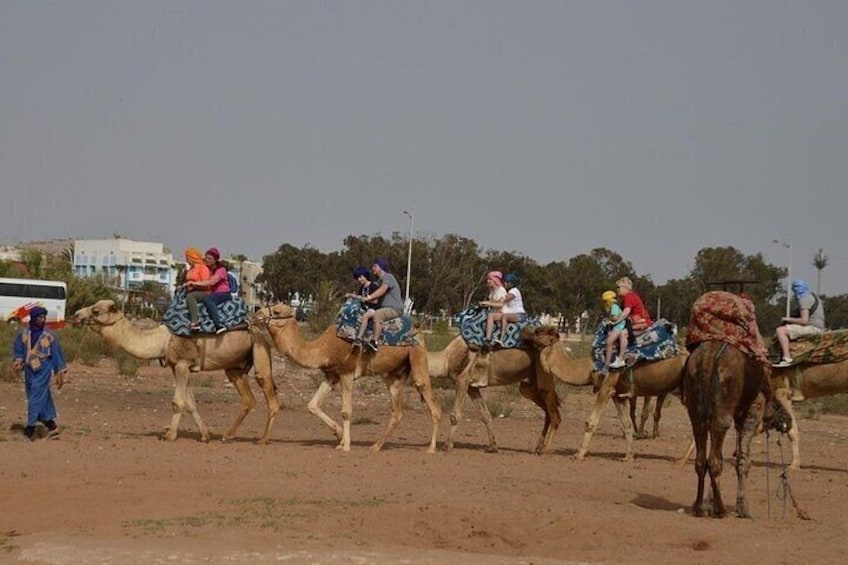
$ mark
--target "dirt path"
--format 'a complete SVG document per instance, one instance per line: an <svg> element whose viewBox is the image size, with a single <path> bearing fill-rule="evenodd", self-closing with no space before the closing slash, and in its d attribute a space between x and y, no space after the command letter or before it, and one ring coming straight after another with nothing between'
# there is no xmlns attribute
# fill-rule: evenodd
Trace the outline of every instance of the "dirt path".
<svg viewBox="0 0 848 565"><path fill-rule="evenodd" d="M779 447L774 436L768 444L772 465L766 466L765 437L755 439L749 491L754 520L694 518L687 513L695 494L696 478L691 464L680 470L672 465L687 447L690 426L680 402L671 400L661 423L662 438L637 442L637 461L622 463L623 446L612 406L607 409L586 462L573 461L592 400L588 393L569 394L564 403L564 420L553 455L538 457L530 453L543 422L534 407L513 393L498 400L512 414L495 422L501 453L485 454L485 431L469 410L455 452L427 455L428 415L415 393L407 394L407 415L384 451L373 455L367 449L388 417L389 402L376 378L361 381L356 388L352 452L340 454L328 429L304 408L315 387L315 376L278 363L275 373L286 408L277 421L268 447L255 446L251 440L261 432L264 406L249 416L234 443L218 441L235 416L238 399L221 372L197 375L196 395L202 416L213 431L213 443L201 444L191 419L184 416L178 441L170 444L157 440L170 418L171 378L160 368L145 368L137 378L118 377L108 368L74 367L74 381L56 396L63 433L59 441L25 441L19 429L26 412L21 385L0 383L0 563L73 564L112 563L541 563L716 563L721 562L844 563L848 558L844 536L848 529L848 418L830 417L802 421L805 470L788 475L792 491L813 520L802 522L782 495ZM728 459L723 482L725 503L734 506L736 476ZM338 418L339 401L337 393L327 403L328 413Z"/></svg>

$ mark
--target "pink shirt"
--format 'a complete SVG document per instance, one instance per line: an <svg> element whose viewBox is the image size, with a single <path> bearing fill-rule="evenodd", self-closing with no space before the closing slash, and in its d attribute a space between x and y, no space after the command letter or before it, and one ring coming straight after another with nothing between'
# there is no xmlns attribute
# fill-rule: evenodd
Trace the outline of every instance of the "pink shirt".
<svg viewBox="0 0 848 565"><path fill-rule="evenodd" d="M218 266L212 274L212 277L217 276L221 279L212 287L212 293L222 293L224 292L229 293L230 291L229 283L227 274L227 270L222 266Z"/></svg>

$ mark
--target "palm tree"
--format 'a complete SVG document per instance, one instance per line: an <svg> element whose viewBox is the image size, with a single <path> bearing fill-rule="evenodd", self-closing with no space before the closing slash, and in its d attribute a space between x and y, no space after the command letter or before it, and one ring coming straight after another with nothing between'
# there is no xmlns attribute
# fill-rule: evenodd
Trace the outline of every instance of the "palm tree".
<svg viewBox="0 0 848 565"><path fill-rule="evenodd" d="M827 266L829 259L823 252L823 248L820 248L814 256L813 262L813 266L817 269L817 276L816 293L819 294L820 292L821 275L821 271Z"/></svg>

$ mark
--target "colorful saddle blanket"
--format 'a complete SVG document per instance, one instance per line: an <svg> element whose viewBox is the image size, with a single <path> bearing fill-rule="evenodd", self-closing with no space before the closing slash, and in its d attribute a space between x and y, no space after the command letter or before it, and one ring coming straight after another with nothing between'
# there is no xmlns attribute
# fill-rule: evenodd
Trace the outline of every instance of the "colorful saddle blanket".
<svg viewBox="0 0 848 565"><path fill-rule="evenodd" d="M802 337L790 342L790 352L793 359L793 364L819 364L836 363L848 360L848 330L825 331L819 335ZM770 343L770 349L774 354L774 358L778 358L780 354L780 348L775 336Z"/></svg>
<svg viewBox="0 0 848 565"><path fill-rule="evenodd" d="M486 322L489 310L484 307L474 306L458 314L458 326L462 337L469 346L476 348L482 347L485 336ZM520 336L522 330L527 327L540 325L537 318L526 318L523 322L510 323L507 328L507 335L503 344L504 348L514 348L523 346ZM496 323L493 335L500 336L500 323Z"/></svg>
<svg viewBox="0 0 848 565"><path fill-rule="evenodd" d="M379 343L391 346L410 345L418 345L419 341L412 331L412 318L406 314L383 323L383 329ZM364 312L360 300L348 299L341 307L336 320L337 336L348 341L352 341L357 337L361 319ZM373 329L370 323L362 337L369 341L373 334Z"/></svg>
<svg viewBox="0 0 848 565"><path fill-rule="evenodd" d="M753 303L745 297L725 291L710 291L700 296L693 304L689 323L687 327L686 346L691 352L700 342L718 340L733 346L749 356L757 359L764 363L769 363L765 345L758 328Z"/></svg>
<svg viewBox="0 0 848 565"><path fill-rule="evenodd" d="M183 291L178 291L164 313L163 322L172 333L179 336L189 336L198 334L189 329L190 318L185 298L187 294ZM245 325L247 321L248 309L246 304L241 297L237 297L218 305L222 323L228 330ZM215 327L208 313L205 304L198 302L199 313L200 333L214 333Z"/></svg>
<svg viewBox="0 0 848 565"><path fill-rule="evenodd" d="M634 343L629 343L623 359L629 367L641 361L654 361L674 358L680 354L680 348L676 340L677 330L676 324L664 319L659 319L643 332L637 335ZM609 328L605 323L601 323L596 330L592 346L593 367L600 372L604 368L605 345ZM613 347L613 356L611 361L615 361L618 355L619 349L617 345Z"/></svg>

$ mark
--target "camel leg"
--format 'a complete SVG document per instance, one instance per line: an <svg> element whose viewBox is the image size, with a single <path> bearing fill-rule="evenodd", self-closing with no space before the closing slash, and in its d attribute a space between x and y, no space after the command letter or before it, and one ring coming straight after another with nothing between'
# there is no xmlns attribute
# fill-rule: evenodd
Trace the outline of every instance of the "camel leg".
<svg viewBox="0 0 848 565"><path fill-rule="evenodd" d="M203 422L197 409L192 387L191 386L187 386L185 394L185 408L187 409L194 420L201 434L201 440L204 444L209 442L210 436L208 429Z"/></svg>
<svg viewBox="0 0 848 565"><path fill-rule="evenodd" d="M352 415L352 397L354 374L344 374L341 378L342 406L342 438L340 443L336 448L346 452L350 451L351 441L351 431L350 431Z"/></svg>
<svg viewBox="0 0 848 565"><path fill-rule="evenodd" d="M684 466L689 460L696 451L696 441L693 439L689 444L685 453L682 457L675 462L675 466L680 467Z"/></svg>
<svg viewBox="0 0 848 565"><path fill-rule="evenodd" d="M628 414L625 411L625 402L627 399L616 398L613 394L613 401L615 406L626 443L626 452L621 461L634 461L633 444L633 426Z"/></svg>
<svg viewBox="0 0 848 565"><path fill-rule="evenodd" d="M478 354L475 352L470 352L468 362L461 372L454 378L455 390L455 395L454 406L450 416L450 428L447 440L445 446L445 451L452 451L454 446L454 441L459 423L462 418L462 411L465 400L465 395L470 394L473 387L469 387L470 377L471 370L476 362ZM489 432L490 448L497 452L497 447L489 425L486 432Z"/></svg>
<svg viewBox="0 0 848 565"><path fill-rule="evenodd" d="M559 411L559 401L555 389L549 390L542 390L531 384L526 382L519 382L519 392L526 398L538 405L543 411L545 415L545 422L534 452L537 454L549 453L555 435L561 422L561 417Z"/></svg>
<svg viewBox="0 0 848 565"><path fill-rule="evenodd" d="M764 410L765 400L763 396L759 395L750 408L743 422L737 422L737 437L736 448L737 456L736 460L737 486L736 515L743 518L752 518L747 502L746 482L751 464L750 453L751 442L761 423Z"/></svg>
<svg viewBox="0 0 848 565"><path fill-rule="evenodd" d="M266 346L254 344L253 353L255 379L262 389L268 411L266 420L266 424L263 435L255 440L259 445L266 445L269 441L270 435L274 419L281 410L282 406L277 396L277 391L272 374L272 365L270 348ZM235 428L232 429L233 433L235 433Z"/></svg>
<svg viewBox="0 0 848 565"><path fill-rule="evenodd" d="M390 374L383 378L390 396L392 409L389 421L381 437L370 447L370 451L376 452L381 450L385 442L393 431L403 418L403 396L405 375Z"/></svg>
<svg viewBox="0 0 848 565"><path fill-rule="evenodd" d="M228 379L235 387L241 400L241 409L235 421L221 440L226 442L232 439L235 435L236 431L248 414L255 408L256 402L255 398L245 378L245 372L241 369L226 369L225 372Z"/></svg>
<svg viewBox="0 0 848 565"><path fill-rule="evenodd" d="M640 416L640 420L637 433L637 437L642 438L647 438L648 436L646 429L647 421L655 411L654 408L654 397L647 396L643 398L643 404Z"/></svg>
<svg viewBox="0 0 848 565"><path fill-rule="evenodd" d="M495 435L491 415L485 401L479 388L473 387L468 387L467 392L478 411L480 417L486 428L489 439L489 444L486 449L486 453L496 453L498 449L497 441Z"/></svg>
<svg viewBox="0 0 848 565"><path fill-rule="evenodd" d="M426 364L426 352L420 353L420 358L414 357L415 353L411 354L410 360L412 381L421 398L427 406L430 413L432 426L430 441L427 448L427 453L436 453L438 434L442 415L442 411L435 399L430 378L429 371Z"/></svg>
<svg viewBox="0 0 848 565"><path fill-rule="evenodd" d="M653 428L651 436L653 438L659 437L659 424L661 416L662 408L667 395L662 393L661 395L657 396L655 404L653 424ZM644 420L643 425L644 427Z"/></svg>
<svg viewBox="0 0 848 565"><path fill-rule="evenodd" d="M318 389L308 404L307 408L310 413L318 417L329 427L332 429L337 439L341 440L343 435L343 430L336 422L320 408L327 395L332 391L333 383L326 378L320 385Z"/></svg>
<svg viewBox="0 0 848 565"><path fill-rule="evenodd" d="M454 441L459 423L462 418L462 409L465 401L466 393L469 389L467 383L457 379L455 382L455 394L454 405L450 415L450 427L447 439L445 445L445 451L452 451L454 446Z"/></svg>
<svg viewBox="0 0 848 565"><path fill-rule="evenodd" d="M801 466L800 449L799 445L800 441L800 432L796 416L795 416L791 399L791 390L788 388L778 388L774 393L776 399L791 418L791 427L787 434L789 436L792 452L792 461L789 468L793 470L800 470Z"/></svg>
<svg viewBox="0 0 848 565"><path fill-rule="evenodd" d="M708 460L708 468L710 476L713 499L713 517L720 518L725 517L727 513L724 505L720 487L720 479L723 468L723 455L722 450L725 437L732 424L732 419L730 415L721 413L711 427L710 454Z"/></svg>
<svg viewBox="0 0 848 565"><path fill-rule="evenodd" d="M618 379L618 372L613 372L606 376L602 383L596 396L596 401L591 413L585 424L585 429L582 444L576 456L577 461L583 461L588 451L588 447L592 436L596 430L603 411L608 401L615 393L615 385Z"/></svg>
<svg viewBox="0 0 848 565"><path fill-rule="evenodd" d="M692 507L692 511L695 516L702 517L706 515L706 509L704 504L705 479L707 468L707 447L708 429L704 424L695 425L696 420L692 418L694 439L693 444L696 449L695 469L698 479L697 495Z"/></svg>
<svg viewBox="0 0 848 565"><path fill-rule="evenodd" d="M175 441L177 437L177 433L180 421L185 405L186 390L189 372L188 369L189 361L179 361L173 368L173 373L175 381L174 395L172 399L172 418L169 426L161 438L166 441Z"/></svg>

